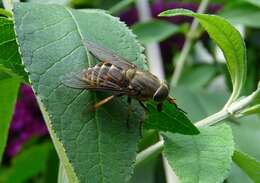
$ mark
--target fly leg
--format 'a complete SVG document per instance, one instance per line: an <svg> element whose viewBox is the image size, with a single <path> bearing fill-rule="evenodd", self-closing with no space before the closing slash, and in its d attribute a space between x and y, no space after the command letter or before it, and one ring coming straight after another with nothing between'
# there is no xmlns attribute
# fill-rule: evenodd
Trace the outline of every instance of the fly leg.
<svg viewBox="0 0 260 183"><path fill-rule="evenodd" d="M108 97L107 97L104 99L100 101L94 105L94 110L96 110L101 106L109 101L115 97L116 96L112 95Z"/></svg>
<svg viewBox="0 0 260 183"><path fill-rule="evenodd" d="M158 103L157 106L157 111L161 112L163 108L163 103Z"/></svg>
<svg viewBox="0 0 260 183"><path fill-rule="evenodd" d="M143 129L144 119L141 119L139 129L140 136L143 137ZM142 101L138 101L141 106L143 107L146 112L149 112L149 110L146 106Z"/></svg>
<svg viewBox="0 0 260 183"><path fill-rule="evenodd" d="M132 99L129 97L127 99L128 105L128 109L126 123L128 129L130 129L130 126L129 121L132 111L131 103Z"/></svg>
<svg viewBox="0 0 260 183"><path fill-rule="evenodd" d="M138 101L140 105L144 108L145 111L149 112L149 110L142 101Z"/></svg>
<svg viewBox="0 0 260 183"><path fill-rule="evenodd" d="M105 98L94 105L91 105L91 107L87 107L89 108L84 112L82 114L82 118L84 118L84 117L87 113L88 112L94 112L101 106L109 101L115 97L116 96L112 95L110 96Z"/></svg>

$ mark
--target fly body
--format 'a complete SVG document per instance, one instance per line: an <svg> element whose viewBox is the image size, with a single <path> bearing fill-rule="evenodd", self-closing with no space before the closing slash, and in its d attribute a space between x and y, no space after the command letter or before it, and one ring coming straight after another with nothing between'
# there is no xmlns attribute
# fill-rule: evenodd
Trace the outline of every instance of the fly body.
<svg viewBox="0 0 260 183"><path fill-rule="evenodd" d="M158 102L158 109L161 110L163 101L167 100L171 103L175 104L175 100L169 96L169 90L167 84L163 80L159 80L156 76L149 72L140 69L135 65L129 62L125 59L119 56L113 52L103 48L93 43L94 42L87 41L85 44L89 52L95 56L100 62L93 67L88 68L83 70L80 74L73 76L64 80L63 83L67 86L74 88L86 89L90 90L106 92L112 92L112 98L111 96L101 101L95 105L95 109L99 107L110 100L115 96L127 95L129 99L133 98L138 100L143 107L146 107L141 101L153 100Z"/></svg>

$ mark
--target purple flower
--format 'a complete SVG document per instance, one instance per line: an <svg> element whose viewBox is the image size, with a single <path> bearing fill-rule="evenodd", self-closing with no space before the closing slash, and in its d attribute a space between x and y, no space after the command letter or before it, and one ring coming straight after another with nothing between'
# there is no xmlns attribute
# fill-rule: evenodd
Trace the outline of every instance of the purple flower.
<svg viewBox="0 0 260 183"><path fill-rule="evenodd" d="M28 140L33 137L37 137L46 135L48 132L41 113L39 108L34 94L30 86L26 85L22 85L20 89L20 91L18 99L16 103L15 109L10 127L8 141L5 155L10 158L17 154L21 149L23 144Z"/></svg>

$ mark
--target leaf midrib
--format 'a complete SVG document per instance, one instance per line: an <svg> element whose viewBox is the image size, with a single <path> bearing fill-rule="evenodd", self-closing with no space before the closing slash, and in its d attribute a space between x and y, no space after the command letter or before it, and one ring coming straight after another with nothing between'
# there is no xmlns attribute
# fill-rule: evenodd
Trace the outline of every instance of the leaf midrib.
<svg viewBox="0 0 260 183"><path fill-rule="evenodd" d="M101 148L100 139L101 134L99 133L100 127L98 121L98 116L96 111L94 115L95 116L94 120L96 124L97 133L98 149L99 165L99 167L101 175L101 182L104 182L104 175L103 164ZM79 26L76 20L75 16L74 16L69 8L65 7L65 10L68 12L76 26L76 29L81 39L82 43L83 44L84 37L83 36L79 28ZM84 45L82 46L85 48L86 54L88 58L87 60L90 67L91 63L89 59L90 56L88 51L86 47ZM93 99L95 102L96 104L96 94L94 94Z"/></svg>

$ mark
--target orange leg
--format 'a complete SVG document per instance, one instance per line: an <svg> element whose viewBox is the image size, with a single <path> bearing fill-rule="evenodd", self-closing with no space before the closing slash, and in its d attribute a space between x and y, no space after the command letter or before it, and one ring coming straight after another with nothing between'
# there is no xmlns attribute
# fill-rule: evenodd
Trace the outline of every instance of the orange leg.
<svg viewBox="0 0 260 183"><path fill-rule="evenodd" d="M95 104L94 108L95 110L99 108L101 106L109 101L115 97L116 96L112 95L102 100Z"/></svg>

